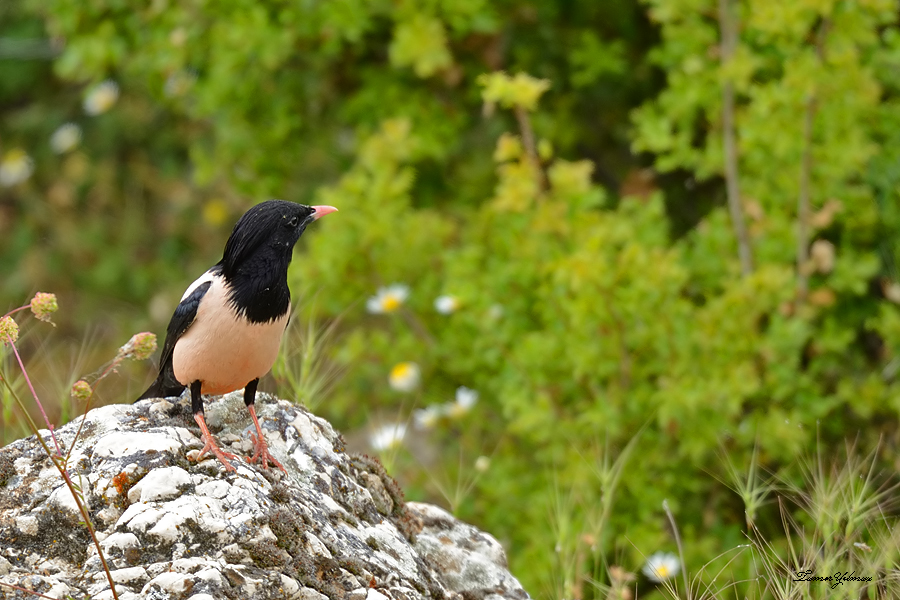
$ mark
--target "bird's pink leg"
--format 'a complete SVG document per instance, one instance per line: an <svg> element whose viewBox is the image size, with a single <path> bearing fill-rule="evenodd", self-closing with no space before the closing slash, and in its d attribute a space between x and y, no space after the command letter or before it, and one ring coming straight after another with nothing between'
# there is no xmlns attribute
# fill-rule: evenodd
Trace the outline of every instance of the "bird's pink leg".
<svg viewBox="0 0 900 600"><path fill-rule="evenodd" d="M267 444L257 417L254 404L249 404L248 408L254 423L256 430L256 435L250 434L253 440L255 452L248 462L254 463L260 460L262 468L268 469L268 462L271 462L280 469L286 473L286 469L268 452Z"/></svg>
<svg viewBox="0 0 900 600"><path fill-rule="evenodd" d="M237 459L236 455L221 450L216 443L215 439L208 429L202 412L196 412L194 417L201 430L202 434L201 439L205 444L196 458L197 463L208 452L213 453L228 471L236 471L236 468L228 462L228 459Z"/></svg>

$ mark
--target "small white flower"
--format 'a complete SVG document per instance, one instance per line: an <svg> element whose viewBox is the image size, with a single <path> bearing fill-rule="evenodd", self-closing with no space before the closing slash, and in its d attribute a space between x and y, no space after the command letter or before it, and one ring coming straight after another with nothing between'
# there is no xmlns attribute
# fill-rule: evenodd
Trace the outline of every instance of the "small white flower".
<svg viewBox="0 0 900 600"><path fill-rule="evenodd" d="M481 455L477 458L474 464L475 470L482 473L487 471L490 466L490 459L486 456Z"/></svg>
<svg viewBox="0 0 900 600"><path fill-rule="evenodd" d="M467 410L471 409L477 401L479 396L478 392L464 386L461 386L457 388L455 400L457 405Z"/></svg>
<svg viewBox="0 0 900 600"><path fill-rule="evenodd" d="M409 287L403 284L394 284L379 289L374 297L370 297L367 301L367 311L374 314L390 313L399 309L409 296Z"/></svg>
<svg viewBox="0 0 900 600"><path fill-rule="evenodd" d="M479 396L478 392L464 386L460 386L456 391L455 400L448 407L448 413L452 418L457 418L469 412L476 403Z"/></svg>
<svg viewBox="0 0 900 600"><path fill-rule="evenodd" d="M420 382L421 376L419 367L416 363L410 362L402 362L394 366L391 370L389 376L389 386L395 390L403 392L410 392L417 388Z"/></svg>
<svg viewBox="0 0 900 600"><path fill-rule="evenodd" d="M119 96L119 87L113 80L105 80L91 89L85 97L83 103L83 108L88 115L94 116L102 114L108 111L116 102Z"/></svg>
<svg viewBox="0 0 900 600"><path fill-rule="evenodd" d="M369 439L370 444L374 450L381 451L387 450L398 446L402 443L406 433L406 425L403 423L394 423L380 426L370 434Z"/></svg>
<svg viewBox="0 0 900 600"><path fill-rule="evenodd" d="M680 570L680 562L677 556L671 553L657 552L648 558L647 562L642 568L642 572L651 580L655 582L661 582L675 576Z"/></svg>
<svg viewBox="0 0 900 600"><path fill-rule="evenodd" d="M413 421L417 429L426 430L434 428L440 419L445 413L445 409L443 405L432 405L420 409L416 409L413 413Z"/></svg>
<svg viewBox="0 0 900 600"><path fill-rule="evenodd" d="M448 295L442 295L435 299L434 305L437 312L446 315L452 314L458 309L460 304L458 299L456 297Z"/></svg>
<svg viewBox="0 0 900 600"><path fill-rule="evenodd" d="M54 152L58 154L63 154L72 150L78 146L82 137L82 132L80 127L74 123L70 122L64 124L55 130L50 139L50 145Z"/></svg>
<svg viewBox="0 0 900 600"><path fill-rule="evenodd" d="M5 153L0 164L0 185L6 187L10 187L26 180L30 177L34 169L34 162L26 152L20 148L13 148Z"/></svg>

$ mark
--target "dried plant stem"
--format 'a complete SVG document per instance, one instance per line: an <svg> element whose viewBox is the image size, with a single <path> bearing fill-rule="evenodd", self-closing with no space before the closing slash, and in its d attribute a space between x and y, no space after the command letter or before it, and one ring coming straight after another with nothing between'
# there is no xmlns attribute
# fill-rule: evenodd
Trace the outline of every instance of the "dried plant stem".
<svg viewBox="0 0 900 600"><path fill-rule="evenodd" d="M433 347L437 343L436 340L422 321L413 313L405 308L401 308L399 312L402 317L418 337Z"/></svg>
<svg viewBox="0 0 900 600"><path fill-rule="evenodd" d="M23 401L11 386L8 379L0 368L0 378L24 414L37 440L45 450L67 486L76 504L96 548L108 580L113 597L118 600L114 582L88 511L80 491L71 479L66 467L67 457L63 456L51 424L35 391L28 376L21 358L15 345L8 336L7 341L11 347L19 365L28 383L29 388L46 421L56 449L55 453L40 434L38 428L28 413Z"/></svg>
<svg viewBox="0 0 900 600"><path fill-rule="evenodd" d="M103 371L91 387L91 393L86 402L83 414L74 438L74 440L80 439L79 438L85 422L87 414L90 409L92 400L95 394L96 385L104 378L112 372L124 361L123 357L117 356ZM74 446L74 442L68 450L65 457L65 461L67 462Z"/></svg>
<svg viewBox="0 0 900 600"><path fill-rule="evenodd" d="M691 599L691 593L688 578L682 543L674 517L668 504L667 500L663 500L663 507L672 528L679 554L679 558L681 562L681 569L687 598Z"/></svg>
<svg viewBox="0 0 900 600"><path fill-rule="evenodd" d="M58 600L58 599L45 595L39 593L19 586L7 583L0 581L0 586L4 586L15 590L23 592L29 595L41 598L45 598L49 600Z"/></svg>
<svg viewBox="0 0 900 600"><path fill-rule="evenodd" d="M723 83L722 92L722 117L725 172L728 206L737 242L742 275L749 275L753 269L752 251L748 232L744 221L740 193L737 144L734 119L734 88L732 83L726 79ZM737 41L736 24L730 8L730 0L719 0L719 20L721 33L720 56L723 66L733 57Z"/></svg>
<svg viewBox="0 0 900 600"><path fill-rule="evenodd" d="M37 395L20 355L15 345L11 339L6 338L11 347L31 393L43 417L55 446L56 447L57 455L62 456L62 452L54 432L54 427L50 421L44 409L42 404ZM30 425L34 426L33 421L29 418Z"/></svg>

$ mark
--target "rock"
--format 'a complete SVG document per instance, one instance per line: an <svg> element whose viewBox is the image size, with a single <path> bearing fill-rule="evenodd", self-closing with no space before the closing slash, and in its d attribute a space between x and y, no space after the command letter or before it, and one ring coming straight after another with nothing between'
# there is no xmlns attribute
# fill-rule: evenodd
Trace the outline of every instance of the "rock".
<svg viewBox="0 0 900 600"><path fill-rule="evenodd" d="M179 467L170 467L153 470L145 476L128 491L128 501L134 503L140 502L145 503L151 501L167 499L179 495L181 487L188 487L191 483L191 477L188 472Z"/></svg>
<svg viewBox="0 0 900 600"><path fill-rule="evenodd" d="M147 401L90 410L78 440L79 419L54 431L62 446L71 450L69 473L84 497L120 599L289 598L299 600L412 600L416 599L525 600L529 597L508 570L503 549L495 539L432 505L404 502L402 492L376 459L345 453L342 437L325 421L288 402L259 393L256 407L272 453L289 471L263 470L240 459L234 462L237 472L227 472L216 460L206 459L198 464L187 459L202 446L190 410L190 398ZM33 436L0 449L0 465L6 465L0 488L0 598L13 597L6 583L53 597L112 598L109 582L71 492ZM239 392L208 403L209 421L226 450L243 454L252 427Z"/></svg>
<svg viewBox="0 0 900 600"><path fill-rule="evenodd" d="M519 598L524 599L528 597L517 581L508 571L504 549L496 539L472 526L461 522L445 511L433 505L411 502L406 505L408 510L422 520L423 528L417 536L416 547L427 563L441 573L442 583L454 591L465 593L465 597L484 597L495 593L504 598Z"/></svg>

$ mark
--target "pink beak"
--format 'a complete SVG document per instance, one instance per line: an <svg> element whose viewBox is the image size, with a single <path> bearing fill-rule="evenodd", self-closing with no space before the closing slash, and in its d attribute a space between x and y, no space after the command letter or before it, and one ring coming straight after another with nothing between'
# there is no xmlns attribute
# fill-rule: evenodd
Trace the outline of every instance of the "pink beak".
<svg viewBox="0 0 900 600"><path fill-rule="evenodd" d="M319 206L311 206L314 210L313 215L315 221L322 217L330 213L339 211L335 207L324 205Z"/></svg>

